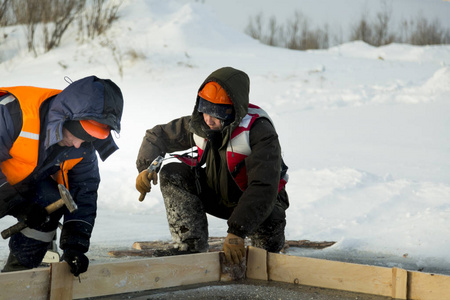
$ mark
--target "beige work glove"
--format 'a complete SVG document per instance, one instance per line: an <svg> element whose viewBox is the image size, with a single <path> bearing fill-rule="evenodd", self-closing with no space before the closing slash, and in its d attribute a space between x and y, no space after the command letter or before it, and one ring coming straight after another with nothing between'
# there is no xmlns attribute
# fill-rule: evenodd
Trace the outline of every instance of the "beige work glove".
<svg viewBox="0 0 450 300"><path fill-rule="evenodd" d="M223 250L225 254L225 256L228 262L232 264L240 264L245 256L245 250L244 239L229 232L223 244Z"/></svg>
<svg viewBox="0 0 450 300"><path fill-rule="evenodd" d="M151 181L153 181L153 184L156 185L158 180L158 176L156 172L154 171L150 173L146 170L144 170L137 176L136 181L136 188L141 194L139 197L139 201L143 201L146 195L146 193L149 193L151 189Z"/></svg>

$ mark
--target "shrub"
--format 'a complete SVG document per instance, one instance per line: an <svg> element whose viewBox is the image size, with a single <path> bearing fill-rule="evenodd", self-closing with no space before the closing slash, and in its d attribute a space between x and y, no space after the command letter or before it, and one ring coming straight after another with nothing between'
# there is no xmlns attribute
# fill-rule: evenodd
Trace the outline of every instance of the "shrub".
<svg viewBox="0 0 450 300"><path fill-rule="evenodd" d="M36 37L37 29L41 29L43 39L44 49L47 52L59 45L63 36L69 27L74 21L79 20L80 28L80 32L85 32L89 38L93 38L105 32L118 17L118 10L121 4L121 1L114 2L106 0L16 0L12 1L8 0L2 0L0 3L0 26L13 25L22 25L26 28L27 46L29 51L37 55L36 46Z"/></svg>
<svg viewBox="0 0 450 300"><path fill-rule="evenodd" d="M361 40L365 42L374 46L380 46L385 45L391 43L396 40L396 37L390 33L390 29L389 26L391 18L391 14L386 10L382 12L377 13L377 17L375 22L371 23L367 21L368 18L366 14L363 14L359 22L351 29L351 33L350 40Z"/></svg>
<svg viewBox="0 0 450 300"><path fill-rule="evenodd" d="M43 9L42 13L42 17L44 40L44 47L47 52L56 47L59 46L61 39L63 35L69 26L78 16L80 12L85 6L85 0L44 0L46 1L41 1Z"/></svg>
<svg viewBox="0 0 450 300"><path fill-rule="evenodd" d="M392 43L408 43L414 45L450 44L450 30L443 28L438 20L431 22L420 16L410 21L401 21L397 35L393 32L391 21L392 11L384 1L382 10L376 14L375 19L371 20L370 16L365 11L361 16L359 21L350 28L350 41L361 40L373 46L380 46ZM271 17L267 26L261 13L255 16L250 18L248 25L245 29L245 33L267 45L282 47L299 50L316 49L327 49L331 40L338 44L343 42L343 37L331 37L329 33L328 25L324 25L323 29L319 28L311 29L308 20L300 11L296 11L293 18L287 20L285 24L279 25L274 17Z"/></svg>
<svg viewBox="0 0 450 300"><path fill-rule="evenodd" d="M9 5L10 0L1 0L0 3L0 26L7 26L8 24L8 20L7 16Z"/></svg>
<svg viewBox="0 0 450 300"><path fill-rule="evenodd" d="M85 11L83 16L80 20L80 31L81 33L85 32L86 36L92 39L96 36L103 34L111 25L115 21L119 18L118 11L122 3L123 2L115 2L104 0L91 0Z"/></svg>
<svg viewBox="0 0 450 300"><path fill-rule="evenodd" d="M49 51L59 45L63 35L69 26L75 19L84 6L85 0L15 0L5 4L10 6L12 13L10 24L16 24L23 25L26 29L27 42L28 50L33 52L37 56L35 39L37 26L41 25L45 51Z"/></svg>
<svg viewBox="0 0 450 300"><path fill-rule="evenodd" d="M441 26L439 21L437 20L430 23L426 19L422 18L415 21L415 29L411 33L409 37L409 43L416 45L424 45L445 44L450 43L450 30L445 31Z"/></svg>
<svg viewBox="0 0 450 300"><path fill-rule="evenodd" d="M316 49L328 48L329 40L328 27L326 26L322 29L310 29L309 21L300 11L296 11L292 19L288 19L285 25L278 25L274 16L269 19L268 27L263 25L264 19L261 13L253 18L251 17L248 25L245 30L246 33L252 37L259 40L263 43L268 45L282 47L299 50Z"/></svg>

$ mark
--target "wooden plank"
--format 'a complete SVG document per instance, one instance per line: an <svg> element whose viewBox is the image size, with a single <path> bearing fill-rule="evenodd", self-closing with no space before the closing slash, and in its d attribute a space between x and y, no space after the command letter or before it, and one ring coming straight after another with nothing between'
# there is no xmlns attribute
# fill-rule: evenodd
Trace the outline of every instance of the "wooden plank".
<svg viewBox="0 0 450 300"><path fill-rule="evenodd" d="M285 243L284 248L294 247L307 248L321 249L329 247L337 243L333 241L321 241L299 240L286 240ZM171 241L138 241L134 242L132 248L137 250L156 249L160 249L173 247L174 243ZM221 247L226 237L209 237L208 242L210 248L212 247L215 251L216 247ZM247 246L251 244L251 240L249 238L245 238L245 245Z"/></svg>
<svg viewBox="0 0 450 300"><path fill-rule="evenodd" d="M450 277L448 276L433 274L417 272L408 272L408 299L417 300L421 299L434 300L438 300L449 299L450 295Z"/></svg>
<svg viewBox="0 0 450 300"><path fill-rule="evenodd" d="M285 250L291 247L307 248L322 249L329 247L335 244L337 242L331 241L320 241L300 240L287 240L286 239L285 244L283 249Z"/></svg>
<svg viewBox="0 0 450 300"><path fill-rule="evenodd" d="M246 277L250 279L268 280L267 263L267 252L266 250L250 246L249 246L247 250L247 266Z"/></svg>
<svg viewBox="0 0 450 300"><path fill-rule="evenodd" d="M73 298L75 299L108 295L170 287L199 283L211 282L220 280L220 270L219 255L216 251L215 253L207 253L143 259L133 261L117 262L105 264L90 265L88 271L80 275L81 282L74 280Z"/></svg>
<svg viewBox="0 0 450 300"><path fill-rule="evenodd" d="M407 299L407 284L408 272L405 270L397 268L392 268L392 293L391 297L394 299Z"/></svg>
<svg viewBox="0 0 450 300"><path fill-rule="evenodd" d="M389 268L377 267L355 264L310 258L289 256L280 254L268 253L268 268L269 280L279 281L311 286L349 291L386 296L390 297L392 293L392 270Z"/></svg>
<svg viewBox="0 0 450 300"><path fill-rule="evenodd" d="M133 243L132 248L138 250L159 249L169 246L170 244L169 242L155 241L138 241Z"/></svg>
<svg viewBox="0 0 450 300"><path fill-rule="evenodd" d="M52 263L50 267L50 300L72 300L74 275L70 271L69 265L65 262L61 262L59 263Z"/></svg>
<svg viewBox="0 0 450 300"><path fill-rule="evenodd" d="M136 250L147 250L166 249L173 248L175 244L171 241L138 241L133 243L132 248ZM209 237L208 241L209 247L209 252L212 252L221 251L222 249L223 242L225 238L223 237Z"/></svg>
<svg viewBox="0 0 450 300"><path fill-rule="evenodd" d="M49 283L50 272L48 268L39 268L30 270L4 273L0 273L0 297L2 300L33 299L45 300L48 299Z"/></svg>
<svg viewBox="0 0 450 300"><path fill-rule="evenodd" d="M130 250L112 250L108 252L108 255L116 258L129 257L153 257L155 250L153 249L148 249L140 250L132 249Z"/></svg>

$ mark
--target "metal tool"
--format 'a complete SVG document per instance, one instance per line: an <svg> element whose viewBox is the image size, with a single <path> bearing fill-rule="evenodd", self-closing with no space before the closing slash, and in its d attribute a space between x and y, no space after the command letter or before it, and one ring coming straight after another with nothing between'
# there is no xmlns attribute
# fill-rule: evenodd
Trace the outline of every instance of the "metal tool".
<svg viewBox="0 0 450 300"><path fill-rule="evenodd" d="M64 185L58 183L58 188L61 198L53 203L44 208L48 214L52 213L65 205L70 212L72 213L78 209L77 205L72 198L70 193ZM19 232L27 227L26 223L20 221L12 226L6 229L1 232L3 239L6 239Z"/></svg>
<svg viewBox="0 0 450 300"><path fill-rule="evenodd" d="M147 170L149 173L153 172L157 172L159 167L160 167L164 159L162 156L158 156L157 158L153 160L153 161L150 165Z"/></svg>
<svg viewBox="0 0 450 300"><path fill-rule="evenodd" d="M156 173L158 173L160 167L164 159L164 157L162 156L157 156L159 157L155 158L147 169L148 174L145 176L147 176L149 180L153 180L150 178L157 177ZM139 201L142 202L145 198L146 193L141 193L141 195L139 197ZM151 174L154 173L156 174Z"/></svg>

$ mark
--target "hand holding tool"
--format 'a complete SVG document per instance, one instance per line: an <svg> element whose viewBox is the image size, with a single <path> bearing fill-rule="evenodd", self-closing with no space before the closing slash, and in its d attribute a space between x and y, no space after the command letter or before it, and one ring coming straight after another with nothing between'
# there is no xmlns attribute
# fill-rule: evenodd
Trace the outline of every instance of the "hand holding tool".
<svg viewBox="0 0 450 300"><path fill-rule="evenodd" d="M69 264L71 273L76 277L80 275L80 273L83 273L87 271L89 264L89 260L85 254L84 253L74 249L70 249L65 250L62 259L68 263Z"/></svg>
<svg viewBox="0 0 450 300"><path fill-rule="evenodd" d="M71 213L78 209L77 205L72 198L70 193L64 185L58 183L58 188L61 198L53 203L44 208L48 214L52 213L65 205ZM6 239L19 232L29 226L23 221L19 221L19 222L12 226L6 229L1 232L3 239Z"/></svg>
<svg viewBox="0 0 450 300"><path fill-rule="evenodd" d="M139 201L143 201L147 193L149 193L151 189L151 185L150 182L152 181L154 185L156 185L158 180L158 178L157 174L164 158L162 156L158 156L150 165L147 169L141 172L138 176L136 180L136 188L141 194L139 197Z"/></svg>

